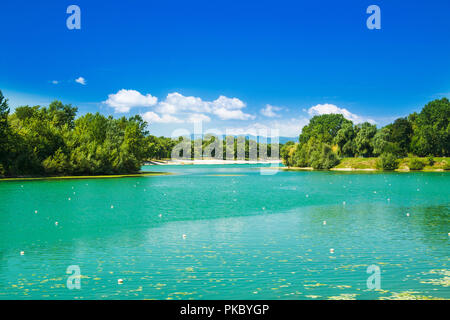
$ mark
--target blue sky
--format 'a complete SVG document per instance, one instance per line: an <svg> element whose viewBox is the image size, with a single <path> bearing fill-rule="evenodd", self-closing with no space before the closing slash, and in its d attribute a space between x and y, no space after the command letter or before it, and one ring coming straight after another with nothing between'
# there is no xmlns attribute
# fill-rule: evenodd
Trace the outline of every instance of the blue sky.
<svg viewBox="0 0 450 320"><path fill-rule="evenodd" d="M368 120L384 125L399 117L421 109L427 101L450 95L450 2L446 0L412 1L389 0L307 1L103 1L57 1L2 2L0 14L1 45L0 56L0 88L10 100L10 106L46 104L55 99L78 106L81 114L95 111L116 116L142 114L150 123L150 132L159 135L170 135L175 128L193 129L193 121L202 119L204 128L231 129L238 133L260 128L276 128L284 136L296 136L312 115L327 112L340 112L357 122ZM70 30L66 27L67 7L76 3L81 9L81 30ZM381 30L368 30L366 8L373 3L381 8Z"/></svg>

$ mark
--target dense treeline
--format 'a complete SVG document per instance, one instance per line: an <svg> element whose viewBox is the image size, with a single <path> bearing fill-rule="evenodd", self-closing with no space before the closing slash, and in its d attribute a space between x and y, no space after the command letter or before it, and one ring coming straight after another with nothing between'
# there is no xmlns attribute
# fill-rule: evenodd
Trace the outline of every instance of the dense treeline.
<svg viewBox="0 0 450 320"><path fill-rule="evenodd" d="M234 158L238 157L237 138L233 137L234 144L231 154L229 148L221 139L216 150L212 147L217 138L212 136L196 141L181 138L174 139L149 135L146 122L138 115L129 118L123 117L115 119L111 116L106 117L98 113L94 114L88 113L76 119L77 108L57 101L52 102L48 107L35 106L31 107L27 106L18 107L11 113L6 99L0 90L0 176L70 175L122 174L138 172L145 160L154 159L166 159L171 158L173 149L178 145L188 144L186 151L190 149L191 153L183 154L183 150L177 155L181 157L201 158L203 153L215 157L215 151L222 146L223 150L223 158L225 158L227 149ZM271 154L271 145L258 144L252 140L246 139L242 143L245 147L244 155L247 160L252 154L249 150L255 145L258 151L268 149L268 154Z"/></svg>
<svg viewBox="0 0 450 320"><path fill-rule="evenodd" d="M33 106L35 107L24 106L16 108L14 113L10 114L7 101L0 92L0 134L1 138L0 151L0 175L12 176L25 175L69 175L129 173L139 171L143 160L147 157L148 134L146 130L146 123L138 116L115 119L111 117L106 117L98 113L94 114L89 113L76 119L77 108L54 101L47 107Z"/></svg>
<svg viewBox="0 0 450 320"><path fill-rule="evenodd" d="M316 169L328 169L337 165L340 158L349 157L380 157L380 166L385 169L395 169L395 160L408 155L436 157L446 157L450 155L450 101L446 98L429 102L420 113L414 113L405 118L399 118L392 123L380 129L374 125L367 122L356 125L339 114L327 114L313 117L308 125L304 127L299 137L299 143L288 142L281 150L281 157L285 165L299 167L312 167Z"/></svg>
<svg viewBox="0 0 450 320"><path fill-rule="evenodd" d="M227 160L261 160L274 158L279 159L279 152L280 144L274 143L261 143L243 136L238 137L232 136L221 137L208 135L206 135L202 138L194 139L184 139L181 137L173 141L177 145L177 148L173 149L176 158L188 159L194 159L211 158Z"/></svg>

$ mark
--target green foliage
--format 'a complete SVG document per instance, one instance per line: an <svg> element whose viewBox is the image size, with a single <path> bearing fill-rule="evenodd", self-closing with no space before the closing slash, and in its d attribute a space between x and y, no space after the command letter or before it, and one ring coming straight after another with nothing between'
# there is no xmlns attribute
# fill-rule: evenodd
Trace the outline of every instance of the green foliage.
<svg viewBox="0 0 450 320"><path fill-rule="evenodd" d="M340 114L324 114L326 115L315 116L311 119L308 125L303 128L299 140L301 144L306 143L313 137L318 140L324 143L331 144L336 136L339 130L343 128L344 124L351 124L351 121L346 119Z"/></svg>
<svg viewBox="0 0 450 320"><path fill-rule="evenodd" d="M0 162L5 175L11 176L24 175L79 175L133 173L139 171L142 164L149 154L148 132L146 130L147 125L140 116L135 116L128 119L124 117L117 119L106 117L98 113L94 114L89 113L75 120L77 108L55 101L50 104L48 108L37 106L32 107L26 106L16 108L15 112L7 117L8 142L2 145L7 145L8 151L7 157Z"/></svg>
<svg viewBox="0 0 450 320"><path fill-rule="evenodd" d="M337 156L332 150L330 146L326 144L322 144L320 153L317 149L312 152L311 155L310 161L311 165L314 169L329 169L339 164L339 160Z"/></svg>
<svg viewBox="0 0 450 320"><path fill-rule="evenodd" d="M398 168L398 160L396 156L394 154L390 153L383 153L379 158L377 162L377 168L388 171L394 170Z"/></svg>
<svg viewBox="0 0 450 320"><path fill-rule="evenodd" d="M421 170L425 167L425 163L421 160L417 158L412 158L408 160L410 161L409 162L408 166L410 170Z"/></svg>
<svg viewBox="0 0 450 320"><path fill-rule="evenodd" d="M322 156L329 156L330 152L322 153L323 144L327 145L341 157L361 157L365 158L382 155L379 161L379 167L386 170L391 170L397 168L397 161L393 161L410 153L415 154L411 157L429 155L428 165L434 166L434 157L450 155L450 101L445 98L428 103L420 113L412 113L408 117L396 119L393 123L379 129L374 125L367 122L355 126L351 121L344 119L342 115L330 114L313 117L308 125L303 128L299 138L299 144L291 157L294 165L302 167L311 166L319 168L328 167L321 159ZM421 167L420 162L414 161L413 167ZM287 150L284 157L288 157Z"/></svg>
<svg viewBox="0 0 450 320"><path fill-rule="evenodd" d="M413 125L412 125L414 132L411 143L411 151L420 156L425 156L431 154L435 156L450 156L450 101L446 98L435 100L427 104L418 115L413 115L409 117L413 120Z"/></svg>
<svg viewBox="0 0 450 320"><path fill-rule="evenodd" d="M340 130L339 130L334 138L334 143L339 147L338 154L342 157L354 157L356 150L355 140L356 135L355 128L351 122L345 122Z"/></svg>
<svg viewBox="0 0 450 320"><path fill-rule="evenodd" d="M291 150L295 148L295 144L293 141L289 141L285 144L284 144L280 151L280 155L281 159L286 166L291 166L293 165L291 157L292 157L292 152Z"/></svg>
<svg viewBox="0 0 450 320"><path fill-rule="evenodd" d="M359 125L355 127L357 132L355 140L356 152L359 156L366 157L371 157L373 154L373 139L377 131L376 125L373 125L367 122L366 122Z"/></svg>
<svg viewBox="0 0 450 320"><path fill-rule="evenodd" d="M8 126L8 117L9 111L8 100L4 98L4 97L1 91L0 92L0 165L2 165L2 169L8 153L8 137L9 133Z"/></svg>
<svg viewBox="0 0 450 320"><path fill-rule="evenodd" d="M435 163L434 157L431 155L429 155L427 159L427 161L429 166L433 166Z"/></svg>
<svg viewBox="0 0 450 320"><path fill-rule="evenodd" d="M444 170L450 170L450 161L448 160L446 160L444 166Z"/></svg>
<svg viewBox="0 0 450 320"><path fill-rule="evenodd" d="M409 151L413 133L412 125L410 121L406 118L400 118L395 120L393 124L389 126L390 128L390 137L389 141L394 144L396 153L400 156L406 155Z"/></svg>

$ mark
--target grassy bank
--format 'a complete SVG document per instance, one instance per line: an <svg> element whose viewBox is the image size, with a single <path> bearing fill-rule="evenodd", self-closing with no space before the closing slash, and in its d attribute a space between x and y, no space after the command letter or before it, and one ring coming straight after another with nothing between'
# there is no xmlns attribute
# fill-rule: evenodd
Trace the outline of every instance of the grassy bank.
<svg viewBox="0 0 450 320"><path fill-rule="evenodd" d="M374 158L345 158L341 159L339 164L330 170L337 171L378 171L377 164L379 158L372 157ZM413 170L416 171L441 172L446 170L450 162L450 158L438 157L433 157L434 162L433 166L429 164L429 158L415 158L413 159L418 159L425 164L422 170ZM414 171L410 169L410 163L413 158L408 157L397 160L399 164L397 171ZM288 168L291 169L295 169L312 170L312 168Z"/></svg>
<svg viewBox="0 0 450 320"><path fill-rule="evenodd" d="M0 178L0 182L3 181L21 181L44 180L68 179L104 179L119 178L136 177L155 176L164 175L168 175L172 173L156 172L146 172L144 173L127 174L107 175L94 175L88 176L90 175L76 176L52 176L30 177L14 177Z"/></svg>

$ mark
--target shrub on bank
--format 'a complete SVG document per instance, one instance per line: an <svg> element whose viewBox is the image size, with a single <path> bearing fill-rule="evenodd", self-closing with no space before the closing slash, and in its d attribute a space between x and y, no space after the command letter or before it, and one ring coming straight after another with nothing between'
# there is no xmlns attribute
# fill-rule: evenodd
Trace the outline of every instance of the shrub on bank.
<svg viewBox="0 0 450 320"><path fill-rule="evenodd" d="M334 167L338 164L339 164L339 160L336 154L335 154L330 146L326 144L324 144L323 143L321 152L318 150L313 151L311 155L311 166L315 169L330 169Z"/></svg>
<svg viewBox="0 0 450 320"><path fill-rule="evenodd" d="M435 163L434 157L431 155L429 155L427 161L428 161L428 165L431 166L433 166Z"/></svg>
<svg viewBox="0 0 450 320"><path fill-rule="evenodd" d="M449 160L445 160L444 169L445 170L450 170L450 161Z"/></svg>
<svg viewBox="0 0 450 320"><path fill-rule="evenodd" d="M409 165L408 165L410 170L421 170L425 167L425 163L421 160L417 158L413 158L409 160Z"/></svg>
<svg viewBox="0 0 450 320"><path fill-rule="evenodd" d="M395 155L391 153L385 153L381 155L377 162L377 168L380 169L387 171L389 171L394 170L398 168L398 161Z"/></svg>

